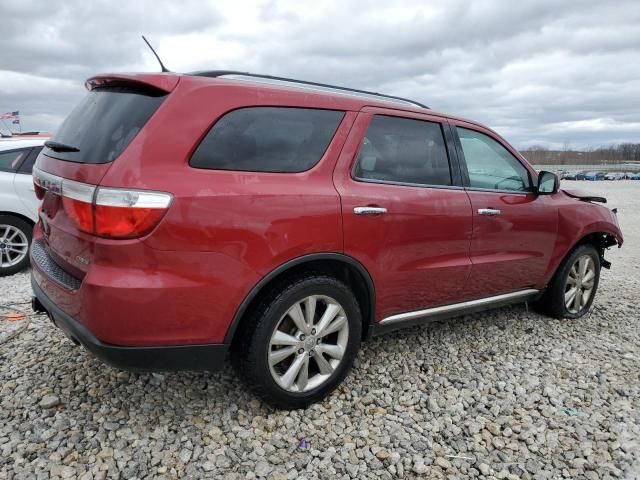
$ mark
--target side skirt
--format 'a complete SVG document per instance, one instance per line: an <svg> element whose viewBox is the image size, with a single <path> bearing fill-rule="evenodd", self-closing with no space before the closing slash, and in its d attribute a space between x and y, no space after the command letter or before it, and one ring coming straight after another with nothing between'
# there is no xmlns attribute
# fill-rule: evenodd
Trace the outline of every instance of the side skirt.
<svg viewBox="0 0 640 480"><path fill-rule="evenodd" d="M373 334L375 336L396 330L413 326L462 315L474 313L503 306L538 299L541 293L538 289L527 289L519 291L488 297L452 304L446 305L410 312L398 314L385 318L373 326Z"/></svg>

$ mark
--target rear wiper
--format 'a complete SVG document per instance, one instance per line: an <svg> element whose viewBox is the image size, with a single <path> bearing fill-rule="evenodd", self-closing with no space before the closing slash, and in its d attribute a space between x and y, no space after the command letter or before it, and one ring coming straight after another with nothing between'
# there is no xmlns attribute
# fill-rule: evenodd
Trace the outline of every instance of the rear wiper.
<svg viewBox="0 0 640 480"><path fill-rule="evenodd" d="M43 145L48 148L57 152L79 152L80 150L76 147L55 141L48 140Z"/></svg>

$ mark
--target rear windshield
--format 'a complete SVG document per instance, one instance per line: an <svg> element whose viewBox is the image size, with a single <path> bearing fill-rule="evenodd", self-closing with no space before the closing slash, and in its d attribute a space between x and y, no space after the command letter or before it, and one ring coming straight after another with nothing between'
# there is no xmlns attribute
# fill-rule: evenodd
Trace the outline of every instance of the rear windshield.
<svg viewBox="0 0 640 480"><path fill-rule="evenodd" d="M79 150L77 151L55 151L45 146L44 152L47 156L75 162L95 164L111 162L117 158L129 144L157 109L167 95L163 92L124 87L104 87L92 90L71 113L62 124L51 140Z"/></svg>

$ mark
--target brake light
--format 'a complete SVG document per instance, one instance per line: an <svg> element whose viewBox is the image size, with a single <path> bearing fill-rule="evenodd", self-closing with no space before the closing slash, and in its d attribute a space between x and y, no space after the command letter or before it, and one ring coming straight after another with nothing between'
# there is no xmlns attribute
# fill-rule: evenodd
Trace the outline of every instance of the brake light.
<svg viewBox="0 0 640 480"><path fill-rule="evenodd" d="M171 194L141 190L134 190L99 187L55 176L34 168L33 176L38 198L42 199L46 191L62 196L63 209L80 231L108 238L121 239L137 238L146 235L158 224L168 209L172 199Z"/></svg>
<svg viewBox="0 0 640 480"><path fill-rule="evenodd" d="M63 207L68 216L74 221L79 229L87 233L93 233L93 221L92 204L79 201L66 197L62 197Z"/></svg>
<svg viewBox="0 0 640 480"><path fill-rule="evenodd" d="M80 230L89 233L94 233L93 205L93 199L96 188L95 186L65 179L63 179L61 187L63 208L67 214L76 224Z"/></svg>
<svg viewBox="0 0 640 480"><path fill-rule="evenodd" d="M99 188L95 203L95 218L96 234L101 236L115 238L129 238L142 236L151 231L165 214L171 200L171 196L165 193Z"/></svg>

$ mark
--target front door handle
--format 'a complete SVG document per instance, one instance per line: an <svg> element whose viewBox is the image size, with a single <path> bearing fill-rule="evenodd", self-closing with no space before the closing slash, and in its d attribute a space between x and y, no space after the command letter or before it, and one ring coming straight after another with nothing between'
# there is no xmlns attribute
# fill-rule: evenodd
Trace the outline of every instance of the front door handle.
<svg viewBox="0 0 640 480"><path fill-rule="evenodd" d="M479 215L496 216L501 214L501 211L498 209L486 208L482 208L477 210Z"/></svg>
<svg viewBox="0 0 640 480"><path fill-rule="evenodd" d="M382 207L371 207L368 206L364 207L354 207L354 214L359 215L369 215L367 216L380 215L386 213L387 213L387 209Z"/></svg>

